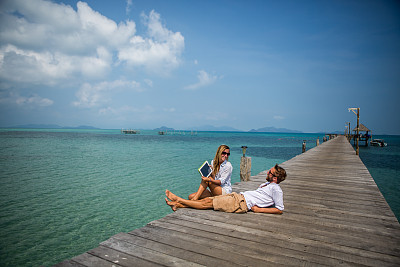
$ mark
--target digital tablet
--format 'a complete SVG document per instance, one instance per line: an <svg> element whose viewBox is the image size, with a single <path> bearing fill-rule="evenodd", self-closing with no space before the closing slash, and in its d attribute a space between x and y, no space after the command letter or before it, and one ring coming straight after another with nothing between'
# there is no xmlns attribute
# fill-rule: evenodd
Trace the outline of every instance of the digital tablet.
<svg viewBox="0 0 400 267"><path fill-rule="evenodd" d="M210 165L209 165L208 161L205 161L200 167L198 170L202 176L207 177L211 174L212 170Z"/></svg>

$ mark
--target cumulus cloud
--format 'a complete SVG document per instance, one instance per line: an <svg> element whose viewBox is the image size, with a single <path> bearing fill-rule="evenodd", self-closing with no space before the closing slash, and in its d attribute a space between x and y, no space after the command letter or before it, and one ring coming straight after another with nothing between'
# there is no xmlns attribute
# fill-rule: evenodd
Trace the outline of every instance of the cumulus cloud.
<svg viewBox="0 0 400 267"><path fill-rule="evenodd" d="M112 71L113 67L118 63L125 63L130 66L150 68L156 65L160 69L169 70L179 65L179 59L184 47L184 38L179 32L175 33L167 29L160 21L160 15L154 11L150 12L149 16L143 15L148 32L145 36L136 35L136 22L129 20L117 23L94 10L85 2L77 2L76 10L70 6L42 0L2 0L0 14L0 78L4 81L32 83L51 85L59 84L69 79L80 78L100 79ZM127 1L127 8L131 6L131 1Z"/></svg>
<svg viewBox="0 0 400 267"><path fill-rule="evenodd" d="M85 82L77 92L76 95L77 100L72 103L73 106L87 108L96 107L101 106L111 101L111 93L115 93L117 91L121 91L126 90L139 92L144 90L141 87L140 83L134 81L117 80L110 82L103 82L93 85Z"/></svg>
<svg viewBox="0 0 400 267"><path fill-rule="evenodd" d="M17 98L16 103L19 105L29 105L38 106L42 107L49 106L53 105L53 101L49 99L40 97L41 96L33 95L35 96L25 97L21 97L21 96Z"/></svg>
<svg viewBox="0 0 400 267"><path fill-rule="evenodd" d="M175 33L167 29L160 21L160 15L153 10L150 12L149 16L142 14L144 22L148 29L147 37L138 36L134 36L130 39L129 44L119 50L118 55L119 60L125 62L129 65L134 67L143 66L150 70L160 71L161 67L167 73L169 69L177 67L180 62L179 58L184 48L184 38L179 31Z"/></svg>
<svg viewBox="0 0 400 267"><path fill-rule="evenodd" d="M276 115L273 117L275 120L282 120L286 118L284 116Z"/></svg>
<svg viewBox="0 0 400 267"><path fill-rule="evenodd" d="M4 92L0 95L0 104L4 104L8 105L9 104L32 108L52 106L54 103L54 101L50 99L42 97L36 94L33 94L29 96L22 96L17 93L13 93L13 92L6 94L5 95Z"/></svg>
<svg viewBox="0 0 400 267"><path fill-rule="evenodd" d="M102 77L110 68L110 64L111 56L106 49L100 47L96 49L97 55L91 56L80 56L68 55L58 52L53 53L48 51L38 52L20 49L12 45L8 45L0 48L0 77L4 80L14 82L32 83L37 84L54 85L63 80L67 80L76 75L88 77Z"/></svg>
<svg viewBox="0 0 400 267"><path fill-rule="evenodd" d="M131 10L132 4L132 0L127 0L126 3L126 14L129 14Z"/></svg>
<svg viewBox="0 0 400 267"><path fill-rule="evenodd" d="M198 81L197 83L186 86L185 89L189 90L193 90L197 89L201 87L207 86L213 84L218 78L219 77L208 74L205 70L200 70L197 75Z"/></svg>

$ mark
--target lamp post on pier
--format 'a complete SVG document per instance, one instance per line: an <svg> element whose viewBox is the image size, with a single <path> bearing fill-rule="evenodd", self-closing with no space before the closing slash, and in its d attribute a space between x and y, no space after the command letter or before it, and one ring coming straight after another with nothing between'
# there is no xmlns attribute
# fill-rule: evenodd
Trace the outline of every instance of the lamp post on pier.
<svg viewBox="0 0 400 267"><path fill-rule="evenodd" d="M352 111L353 111L353 113L357 115L357 133L356 150L356 155L359 155L359 114L360 108L348 108L349 112Z"/></svg>

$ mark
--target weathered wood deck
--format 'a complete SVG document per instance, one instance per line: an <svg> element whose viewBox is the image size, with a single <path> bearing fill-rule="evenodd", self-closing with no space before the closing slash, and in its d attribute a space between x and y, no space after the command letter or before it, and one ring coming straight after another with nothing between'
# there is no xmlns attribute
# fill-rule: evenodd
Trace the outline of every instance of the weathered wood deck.
<svg viewBox="0 0 400 267"><path fill-rule="evenodd" d="M386 202L368 171L345 138L340 136L291 159L281 165L287 170L288 178L280 184L284 192L285 211L283 215L258 214L251 212L244 214L231 214L209 210L205 211L183 209L129 233L120 233L101 243L99 247L61 263L57 266L195 266L203 265L208 266L303 266L343 265L358 266L400 266L400 225ZM235 192L255 189L265 178L266 172L253 176L251 182L244 182L234 185Z"/></svg>

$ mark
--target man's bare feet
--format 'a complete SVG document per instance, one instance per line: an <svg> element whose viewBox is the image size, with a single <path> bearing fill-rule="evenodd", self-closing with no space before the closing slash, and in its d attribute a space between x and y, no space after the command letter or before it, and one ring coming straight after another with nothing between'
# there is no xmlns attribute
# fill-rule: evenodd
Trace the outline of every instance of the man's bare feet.
<svg viewBox="0 0 400 267"><path fill-rule="evenodd" d="M177 201L179 200L179 197L174 194L168 190L166 190L165 193L168 199L169 199L176 202Z"/></svg>
<svg viewBox="0 0 400 267"><path fill-rule="evenodd" d="M176 202L170 201L166 198L165 197L166 204L169 205L174 212L177 210Z"/></svg>

